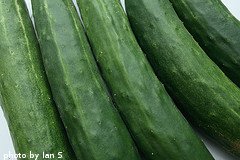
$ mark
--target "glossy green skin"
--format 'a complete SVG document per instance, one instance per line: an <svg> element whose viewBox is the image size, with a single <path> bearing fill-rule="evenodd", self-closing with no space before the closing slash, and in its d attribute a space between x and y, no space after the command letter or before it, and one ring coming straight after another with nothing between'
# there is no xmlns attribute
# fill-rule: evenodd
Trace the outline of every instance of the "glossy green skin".
<svg viewBox="0 0 240 160"><path fill-rule="evenodd" d="M240 87L240 23L228 10L220 0L170 0L173 4L177 13L182 21L183 21L185 26L208 55L225 73L232 81Z"/></svg>
<svg viewBox="0 0 240 160"><path fill-rule="evenodd" d="M114 98L114 100L128 128L132 135L139 150L143 155L145 159L152 160L169 159L173 160L212 159L210 155L202 143L194 133L187 122L176 107L160 82L155 75L147 60L139 46L131 30L126 16L118 1L119 0L78 0L78 2L89 39L96 58L101 70L103 76Z"/></svg>
<svg viewBox="0 0 240 160"><path fill-rule="evenodd" d="M0 94L3 109L8 123L15 147L16 153L27 154L28 158L25 159L31 159L29 156L29 152L40 154L38 159L41 160L43 152L57 155L59 152L63 152L63 160L74 160L75 156L70 146L57 110L53 101L51 95L44 71L41 59L40 52L31 21L23 0L0 0L0 57Z"/></svg>
<svg viewBox="0 0 240 160"><path fill-rule="evenodd" d="M168 90L171 95L194 124L199 127L219 143L227 150L237 155L240 155L240 91L238 87L230 81L218 67L212 62L187 31L177 16L170 2L165 0L141 0L126 0L126 7L131 25L140 45L147 55L147 56L160 80L165 84Z"/></svg>
<svg viewBox="0 0 240 160"><path fill-rule="evenodd" d="M105 85L101 77L86 37L77 12L71 0L32 0L34 17L46 71L55 100L57 104L70 141L79 160L139 160L140 158L132 139L124 123L112 102Z"/></svg>

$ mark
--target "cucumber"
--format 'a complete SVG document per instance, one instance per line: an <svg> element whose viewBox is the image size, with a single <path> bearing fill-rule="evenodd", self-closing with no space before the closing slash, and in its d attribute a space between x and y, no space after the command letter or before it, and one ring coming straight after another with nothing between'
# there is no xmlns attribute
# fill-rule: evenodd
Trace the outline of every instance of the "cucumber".
<svg viewBox="0 0 240 160"><path fill-rule="evenodd" d="M220 0L170 0L173 4L176 11L181 20L183 21L185 26L208 55L223 71L232 81L240 87L240 27L240 23L228 10Z"/></svg>
<svg viewBox="0 0 240 160"><path fill-rule="evenodd" d="M44 71L39 48L33 27L25 5L23 0L1 0L0 3L0 57L0 93L2 108L6 117L14 144L16 153L25 154L27 157L23 159L30 160L29 153L40 154L38 158L39 160L46 159L42 157L43 152L46 154L54 154L56 160L62 156L62 160L72 160L76 159L68 140L58 112L52 98Z"/></svg>
<svg viewBox="0 0 240 160"><path fill-rule="evenodd" d="M32 0L34 19L42 53L46 71L53 94L54 99L57 104L59 110L69 138L75 152L79 160L139 160L140 158L132 139L124 123L112 102L102 78L101 77L86 37L77 12L71 0Z"/></svg>
<svg viewBox="0 0 240 160"><path fill-rule="evenodd" d="M177 160L181 159L188 160L192 160L213 159L203 144L195 134L187 122L178 110L162 85L155 75L151 67L139 46L131 30L126 16L118 0L77 0L79 5L82 17L90 43L97 61L100 67L102 74L113 97L114 101L128 128L139 150L145 159L152 160L166 159Z"/></svg>
<svg viewBox="0 0 240 160"><path fill-rule="evenodd" d="M126 6L127 12L131 25L140 45L147 55L148 58L157 75L166 87L168 91L180 108L194 125L202 129L207 134L223 146L227 150L236 155L240 155L240 91L238 87L228 79L220 69L210 59L188 32L177 16L170 2L165 0L137 0L126 0Z"/></svg>

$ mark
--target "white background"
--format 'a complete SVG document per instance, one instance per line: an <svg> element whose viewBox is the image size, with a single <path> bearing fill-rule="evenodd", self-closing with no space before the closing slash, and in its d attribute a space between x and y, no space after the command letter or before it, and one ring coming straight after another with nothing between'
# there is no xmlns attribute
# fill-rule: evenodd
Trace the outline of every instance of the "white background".
<svg viewBox="0 0 240 160"><path fill-rule="evenodd" d="M9 153L9 151L12 153L14 153L12 142L6 122L3 114L1 108L0 109L0 160L3 159L3 155ZM200 135L207 146L215 158L217 160L235 160L237 159L229 155L220 149L219 146L218 146L214 144L210 141L201 135ZM222 0L224 3L235 16L239 19L240 19L240 1L238 0ZM29 8L30 13L31 13L30 0L24 0L26 1ZM121 0L122 2L125 0Z"/></svg>

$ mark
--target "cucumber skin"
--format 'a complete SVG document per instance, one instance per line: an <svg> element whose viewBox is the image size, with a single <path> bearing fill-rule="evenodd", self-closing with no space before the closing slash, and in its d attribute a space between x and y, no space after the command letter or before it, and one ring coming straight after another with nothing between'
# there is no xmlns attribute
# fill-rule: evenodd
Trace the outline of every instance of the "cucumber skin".
<svg viewBox="0 0 240 160"><path fill-rule="evenodd" d="M132 139L124 123L112 102L105 85L101 77L89 45L79 18L72 1L68 0L32 0L34 17L46 71L55 100L57 104L67 131L70 140L78 159L91 160L139 160L140 158Z"/></svg>
<svg viewBox="0 0 240 160"><path fill-rule="evenodd" d="M34 32L33 27L26 8L24 1L5 0L1 0L0 7L0 35L1 33L0 44L1 55L0 62L0 87L2 107L9 126L16 153L26 154L29 156L29 152L42 155L43 152L48 153L58 154L58 152L63 152L63 160L73 160L76 158L66 137L65 131L59 116L58 112L55 107L46 79L41 59L39 47Z"/></svg>
<svg viewBox="0 0 240 160"><path fill-rule="evenodd" d="M155 75L146 58L138 45L134 36L131 30L126 16L118 1L119 0L78 0L78 2L87 34L91 45L98 63L101 69L101 72L110 90L116 104L121 114L131 133L140 152L142 152L145 159L153 160L166 159L177 160L182 159L186 160L189 159L212 159L206 148L194 133L187 122L177 109L162 85Z"/></svg>
<svg viewBox="0 0 240 160"><path fill-rule="evenodd" d="M240 27L240 23L228 10L220 0L170 0L173 4L178 15L183 22L185 26L208 55L223 71L232 81L240 87Z"/></svg>
<svg viewBox="0 0 240 160"><path fill-rule="evenodd" d="M188 117L190 121L205 132L209 136L221 144L227 150L236 155L240 155L240 91L238 87L230 81L218 67L212 62L187 31L180 20L178 18L170 2L161 0L152 0L150 4L148 0L140 0L136 4L134 0L126 0L126 8L131 25L140 45L145 52L155 71L159 78L165 85L170 94L181 109Z"/></svg>

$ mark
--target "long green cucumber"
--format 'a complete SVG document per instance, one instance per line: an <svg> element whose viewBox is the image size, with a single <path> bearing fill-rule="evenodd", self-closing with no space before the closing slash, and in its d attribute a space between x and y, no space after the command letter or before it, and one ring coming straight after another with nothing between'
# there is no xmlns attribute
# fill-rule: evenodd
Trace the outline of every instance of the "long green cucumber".
<svg viewBox="0 0 240 160"><path fill-rule="evenodd" d="M26 154L26 159L30 160L29 153L39 154L38 160L46 159L42 157L44 151L45 154L54 154L56 159L61 158L61 154L63 160L74 160L75 156L69 143L61 120L51 95L44 71L39 48L33 27L23 0L0 0L0 57L0 94L3 109L8 123L15 148L17 154Z"/></svg>
<svg viewBox="0 0 240 160"><path fill-rule="evenodd" d="M32 0L33 10L36 29L38 35L46 71L51 88L71 143L76 154L79 160L139 160L140 158L132 139L124 123L112 102L105 85L101 77L92 53L76 10L71 0Z"/></svg>
<svg viewBox="0 0 240 160"><path fill-rule="evenodd" d="M187 122L176 107L160 82L155 75L151 67L139 46L131 30L126 16L118 0L78 0L81 13L88 37L98 63L101 69L102 74L112 94L117 107L129 129L136 144L145 159L152 160L166 159L177 160L181 159L188 160L192 160L213 159L203 144L195 134Z"/></svg>
<svg viewBox="0 0 240 160"><path fill-rule="evenodd" d="M183 21L185 26L208 55L225 73L232 81L240 87L240 23L228 10L220 0L170 0L173 4L176 11L181 20Z"/></svg>
<svg viewBox="0 0 240 160"><path fill-rule="evenodd" d="M194 40L177 16L170 2L165 0L137 0L126 0L127 13L133 30L137 38L140 45L145 52L156 73L171 95L179 105L182 110L188 116L192 123L201 128L206 133L219 143L221 143L225 149L237 155L240 155L240 91L238 87L227 78L224 74L211 60Z"/></svg>

